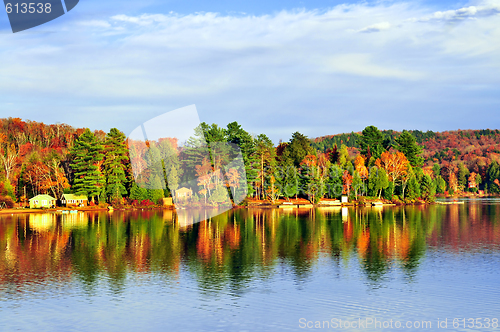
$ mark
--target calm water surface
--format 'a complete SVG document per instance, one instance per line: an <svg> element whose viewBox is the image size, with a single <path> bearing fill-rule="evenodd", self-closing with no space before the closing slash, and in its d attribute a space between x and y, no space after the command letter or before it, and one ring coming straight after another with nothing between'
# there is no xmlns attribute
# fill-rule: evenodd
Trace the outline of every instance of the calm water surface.
<svg viewBox="0 0 500 332"><path fill-rule="evenodd" d="M447 330L499 331L500 303L500 201L496 199L466 201L464 205L446 205L350 209L330 208L283 210L242 209L229 212L190 226L188 216L175 216L169 211L161 212L50 214L13 215L0 217L0 331L304 331L320 322L324 330L364 331L377 330L434 331L448 319ZM453 318L482 318L481 323L490 323L490 329L466 321L453 328ZM397 329L396 322L409 326ZM374 324L358 327L359 322ZM346 328L340 329L340 318Z"/></svg>

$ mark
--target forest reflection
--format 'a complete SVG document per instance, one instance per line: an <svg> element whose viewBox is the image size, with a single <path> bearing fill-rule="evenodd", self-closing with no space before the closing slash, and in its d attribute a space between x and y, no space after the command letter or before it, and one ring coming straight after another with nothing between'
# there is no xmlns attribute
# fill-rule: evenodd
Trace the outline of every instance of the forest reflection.
<svg viewBox="0 0 500 332"><path fill-rule="evenodd" d="M198 283L201 288L211 291L228 287L234 294L243 290L251 279L271 277L279 272L278 267L284 266L299 279L308 278L319 261L326 261L336 265L355 264L364 274L368 282L379 283L394 265L410 277L416 274L427 250L443 250L453 252L475 252L486 249L498 251L500 242L500 205L464 205L367 208L324 208L297 210L259 209L240 209L227 212L199 223L190 224L191 212L184 211L178 215L170 211L144 211L104 213L50 214L30 214L2 216L0 220L0 295L47 283L71 283L76 277L90 292L103 277L111 281L111 288L118 293L123 289L127 277L153 274L160 277L175 280L182 273L189 273Z"/></svg>

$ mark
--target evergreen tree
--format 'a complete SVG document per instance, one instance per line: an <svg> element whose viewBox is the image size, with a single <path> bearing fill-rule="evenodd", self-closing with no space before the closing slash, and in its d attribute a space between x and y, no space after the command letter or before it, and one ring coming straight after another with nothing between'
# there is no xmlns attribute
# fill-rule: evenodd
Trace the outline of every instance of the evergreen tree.
<svg viewBox="0 0 500 332"><path fill-rule="evenodd" d="M464 191L468 188L468 177L470 173L463 163L460 163L459 166L458 178L458 182L459 190Z"/></svg>
<svg viewBox="0 0 500 332"><path fill-rule="evenodd" d="M147 198L155 204L157 204L160 198L165 197L165 190L167 187L165 180L164 162L162 158L161 152L157 143L153 141L149 143L149 149L148 149L144 159L145 159L147 167L147 173L142 177L137 180L138 185L142 187L147 188Z"/></svg>
<svg viewBox="0 0 500 332"><path fill-rule="evenodd" d="M419 166L423 166L424 159L420 156L423 148L417 144L415 138L408 131L404 130L400 136L396 140L396 148L405 155L408 160L413 167Z"/></svg>
<svg viewBox="0 0 500 332"><path fill-rule="evenodd" d="M254 193L254 188L252 184L256 181L258 173L258 161L255 154L255 141L249 133L242 129L240 125L236 122L232 122L227 125L226 133L228 142L231 143L236 144L241 150L245 167L246 178L247 192L248 196L252 196Z"/></svg>
<svg viewBox="0 0 500 332"><path fill-rule="evenodd" d="M127 194L126 185L127 181L125 173L126 167L125 163L129 160L127 147L125 142L126 136L116 128L112 128L105 138L105 157L103 165L104 167L104 172L106 176L106 193L111 197L112 201L121 200L122 196Z"/></svg>
<svg viewBox="0 0 500 332"><path fill-rule="evenodd" d="M500 193L500 188L495 182L496 179L497 181L500 177L500 168L499 164L495 161L493 161L489 166L486 173L486 186L485 186L490 193L496 194Z"/></svg>
<svg viewBox="0 0 500 332"><path fill-rule="evenodd" d="M258 187L260 187L260 193L262 198L264 198L265 189L266 185L266 179L269 175L274 174L275 170L276 162L276 151L272 142L266 135L260 134L255 141L255 154L258 160Z"/></svg>
<svg viewBox="0 0 500 332"><path fill-rule="evenodd" d="M94 197L99 195L101 188L104 184L105 180L98 165L98 164L103 158L103 148L94 135L88 128L87 130L77 138L71 150L71 152L73 159L71 166L74 172L73 192L78 195L83 195L89 197L91 201L94 201Z"/></svg>
<svg viewBox="0 0 500 332"><path fill-rule="evenodd" d="M388 187L383 190L384 194L384 198L388 200L392 200L393 199L394 191L395 185L394 187L394 182L390 181Z"/></svg>
<svg viewBox="0 0 500 332"><path fill-rule="evenodd" d="M423 169L419 167L413 167L413 172L416 178L417 182L421 182L424 175Z"/></svg>
<svg viewBox="0 0 500 332"><path fill-rule="evenodd" d="M342 194L343 187L342 182L342 175L343 171L342 170L339 166L334 164L335 165L331 165L326 183L328 189L329 197L332 198L337 198L341 196Z"/></svg>
<svg viewBox="0 0 500 332"><path fill-rule="evenodd" d="M437 176L435 180L436 189L436 193L440 194L444 194L444 193L446 189L446 182L441 176Z"/></svg>
<svg viewBox="0 0 500 332"><path fill-rule="evenodd" d="M438 163L434 163L433 166L432 170L433 170L434 177L436 178L441 175L441 168L439 164Z"/></svg>
<svg viewBox="0 0 500 332"><path fill-rule="evenodd" d="M209 150L204 134L204 128L200 125L194 129L194 135L189 138L186 143L181 153L180 157L184 171L182 175L182 182L186 182L191 180L196 179L196 165L202 165L204 158L210 159L210 154Z"/></svg>
<svg viewBox="0 0 500 332"><path fill-rule="evenodd" d="M173 195L172 196L175 194L175 190L177 190L179 186L179 182L180 180L177 172L177 168L173 165L172 165L169 171L167 176L168 182L168 186L170 189Z"/></svg>
<svg viewBox="0 0 500 332"><path fill-rule="evenodd" d="M372 157L375 160L380 157L385 150L383 146L384 139L384 135L379 131L377 127L373 126L368 126L362 131L362 135L359 144L361 149L361 153L366 156L369 161Z"/></svg>
<svg viewBox="0 0 500 332"><path fill-rule="evenodd" d="M292 137L289 143L285 148L283 152L283 158L287 159L293 163L298 168L300 164L304 159L306 155L310 155L315 153L314 149L312 148L310 140L304 135L298 132L292 133Z"/></svg>
<svg viewBox="0 0 500 332"><path fill-rule="evenodd" d="M377 194L377 187L378 175L378 171L377 167L372 167L369 172L368 185L369 190L368 192L369 196L376 196Z"/></svg>
<svg viewBox="0 0 500 332"><path fill-rule="evenodd" d="M227 133L225 129L220 127L216 124L208 125L207 123L203 122L200 125L203 130L204 136L208 144L215 142L226 142L227 140Z"/></svg>
<svg viewBox="0 0 500 332"><path fill-rule="evenodd" d="M107 201L107 196L105 187L103 187L103 191L102 189L99 195L99 203L106 203Z"/></svg>
<svg viewBox="0 0 500 332"><path fill-rule="evenodd" d="M475 181L479 189L479 185L482 183L482 179L480 174L476 174Z"/></svg>
<svg viewBox="0 0 500 332"><path fill-rule="evenodd" d="M140 187L134 182L131 189L129 198L132 200L137 200L140 202L146 199L148 199L148 196L147 189Z"/></svg>
<svg viewBox="0 0 500 332"><path fill-rule="evenodd" d="M337 146L337 144L334 144L332 148L333 149L328 149L327 152L329 156L330 162L333 164L338 162L340 155Z"/></svg>
<svg viewBox="0 0 500 332"><path fill-rule="evenodd" d="M181 166L179 158L177 149L169 139L161 139L158 145L158 149L162 160L162 167L161 167L164 172L164 180L167 185L164 191L164 195L168 197L172 195L171 190L176 190L179 186L183 172Z"/></svg>
<svg viewBox="0 0 500 332"><path fill-rule="evenodd" d="M425 200L430 201L434 200L435 195L436 191L436 186L429 175L423 175L420 187L421 197Z"/></svg>
<svg viewBox="0 0 500 332"><path fill-rule="evenodd" d="M412 175L408 181L408 184L406 190L406 198L412 200L414 200L420 197L420 188L418 180L416 175Z"/></svg>
<svg viewBox="0 0 500 332"><path fill-rule="evenodd" d="M324 180L320 175L320 169L318 166L314 166L302 165L303 187L301 187L305 189L305 194L307 194L308 198L312 203L316 203L320 201L323 197L326 191L326 188Z"/></svg>
<svg viewBox="0 0 500 332"><path fill-rule="evenodd" d="M297 195L299 190L299 182L297 169L293 165L289 165L285 167L278 167L276 178L281 186L282 188L282 193L287 199Z"/></svg>
<svg viewBox="0 0 500 332"><path fill-rule="evenodd" d="M147 191L147 196L149 200L156 204L158 204L160 199L164 197L164 192L162 188L162 183L159 175L154 174L156 175L153 175L148 184L149 185Z"/></svg>

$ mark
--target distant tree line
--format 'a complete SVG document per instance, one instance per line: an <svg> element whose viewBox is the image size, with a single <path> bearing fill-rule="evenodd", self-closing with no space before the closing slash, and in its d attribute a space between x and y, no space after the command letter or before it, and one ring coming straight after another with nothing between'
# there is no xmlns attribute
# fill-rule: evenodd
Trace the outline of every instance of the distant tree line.
<svg viewBox="0 0 500 332"><path fill-rule="evenodd" d="M498 130L458 131L442 133L414 131L381 131L374 126L368 126L361 132L311 139L298 132L293 133L289 142L280 142L276 147L266 134L252 135L235 122L229 124L224 128L217 125L202 123L191 138L181 147L175 139L167 137L141 145L128 142L124 134L114 127L108 132L76 129L64 124L51 125L14 118L0 119L0 204L11 206L16 202L23 202L39 194L49 194L59 199L64 192L87 196L92 203L133 204L157 204L162 198L172 196L182 183L189 182L193 200L202 204L216 204L226 197L235 197L245 192L247 197L275 202L279 199L304 198L316 203L323 198L335 198L346 195L354 199L365 196L410 202L418 199L433 200L436 194L453 194L482 191L500 195L500 134ZM230 145L241 151L242 163L228 167L234 151ZM134 178L133 167L146 170ZM196 184L188 181L197 178Z"/></svg>

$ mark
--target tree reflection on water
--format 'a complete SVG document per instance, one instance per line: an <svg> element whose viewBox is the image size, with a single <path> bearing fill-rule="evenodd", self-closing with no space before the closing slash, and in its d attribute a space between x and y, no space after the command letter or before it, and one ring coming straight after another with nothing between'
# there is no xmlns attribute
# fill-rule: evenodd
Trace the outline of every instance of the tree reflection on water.
<svg viewBox="0 0 500 332"><path fill-rule="evenodd" d="M486 247L499 249L500 237L498 218L500 205L461 205L341 209L332 207L300 210L256 209L237 209L195 224L189 224L189 212L180 218L171 211L145 211L102 213L52 214L29 214L2 216L0 220L0 294L7 295L53 283L70 283L76 278L81 282L87 293L92 294L103 279L109 280L111 291L118 294L124 290L127 279L147 275L155 275L170 281L178 280L180 273L189 273L197 282L202 292L228 289L233 294L243 293L252 280L269 278L284 269L294 275L297 281L304 281L311 275L316 264L325 261L362 270L367 281L375 287L382 285L389 271L396 268L401 270L410 282L415 276L428 250L473 251Z"/></svg>

